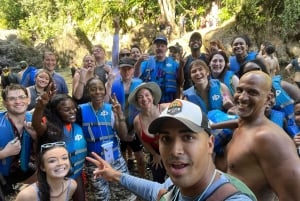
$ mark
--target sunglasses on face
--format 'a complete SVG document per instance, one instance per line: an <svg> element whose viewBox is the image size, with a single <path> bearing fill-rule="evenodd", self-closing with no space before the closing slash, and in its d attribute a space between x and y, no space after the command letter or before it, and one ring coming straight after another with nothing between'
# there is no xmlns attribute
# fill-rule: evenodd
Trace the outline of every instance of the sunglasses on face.
<svg viewBox="0 0 300 201"><path fill-rule="evenodd" d="M43 152L51 148L56 147L66 147L66 145L64 141L60 141L56 142L43 144L41 146L40 152Z"/></svg>
<svg viewBox="0 0 300 201"><path fill-rule="evenodd" d="M120 53L120 56L123 57L127 56L128 57L132 54L129 53Z"/></svg>

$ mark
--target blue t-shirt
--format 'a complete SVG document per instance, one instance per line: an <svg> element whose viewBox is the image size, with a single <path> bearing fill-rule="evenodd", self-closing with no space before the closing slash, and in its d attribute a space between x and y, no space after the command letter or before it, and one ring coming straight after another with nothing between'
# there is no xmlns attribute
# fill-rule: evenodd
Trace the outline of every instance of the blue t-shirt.
<svg viewBox="0 0 300 201"><path fill-rule="evenodd" d="M53 79L55 83L56 87L56 93L59 94L68 94L68 88L64 78L59 74L55 72L54 72L52 76Z"/></svg>

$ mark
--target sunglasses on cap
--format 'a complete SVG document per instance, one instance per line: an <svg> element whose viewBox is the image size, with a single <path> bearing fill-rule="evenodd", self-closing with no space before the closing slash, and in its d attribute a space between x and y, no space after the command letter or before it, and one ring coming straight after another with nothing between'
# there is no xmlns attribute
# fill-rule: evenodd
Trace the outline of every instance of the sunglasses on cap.
<svg viewBox="0 0 300 201"><path fill-rule="evenodd" d="M43 152L51 148L56 147L66 147L66 143L63 141L60 141L56 142L43 144L41 145L40 152Z"/></svg>

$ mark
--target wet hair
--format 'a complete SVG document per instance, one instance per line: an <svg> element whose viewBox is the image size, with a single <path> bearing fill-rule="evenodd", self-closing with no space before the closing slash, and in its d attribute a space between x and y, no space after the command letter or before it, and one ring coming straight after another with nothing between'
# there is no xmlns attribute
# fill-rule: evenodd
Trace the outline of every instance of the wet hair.
<svg viewBox="0 0 300 201"><path fill-rule="evenodd" d="M53 148L57 148L59 146L54 146L51 148L49 148L44 151L37 150L39 151L39 153L37 159L37 180L38 194L39 200L46 201L50 201L50 187L47 181L46 171L45 173L41 168L44 168L44 164L45 162L43 157L46 152L53 149Z"/></svg>
<svg viewBox="0 0 300 201"><path fill-rule="evenodd" d="M5 87L2 91L1 96L2 94L2 98L5 102L6 101L7 95L9 91L20 90L24 91L25 94L28 98L28 93L26 89L26 88L19 84L11 83L11 84Z"/></svg>
<svg viewBox="0 0 300 201"><path fill-rule="evenodd" d="M267 74L269 75L269 72L267 67L263 59L257 58L256 59L244 62L241 66L240 69L239 73L240 75L241 76L246 73L250 71L258 70L262 71ZM260 69L252 69L246 72L244 72L244 70L245 66L249 63L254 63L259 66Z"/></svg>
<svg viewBox="0 0 300 201"><path fill-rule="evenodd" d="M248 46L250 48L252 44L251 43L250 39L249 39L248 35L237 35L239 36L235 36L232 41L231 44L232 47L234 41L238 38L242 38Z"/></svg>

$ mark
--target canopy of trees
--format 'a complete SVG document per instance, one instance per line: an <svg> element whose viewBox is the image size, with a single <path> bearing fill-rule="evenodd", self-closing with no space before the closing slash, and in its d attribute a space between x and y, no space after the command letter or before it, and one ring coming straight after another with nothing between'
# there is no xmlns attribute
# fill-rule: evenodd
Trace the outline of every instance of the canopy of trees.
<svg viewBox="0 0 300 201"><path fill-rule="evenodd" d="M24 38L38 39L43 40L61 34L69 27L74 27L89 39L93 38L97 31L111 32L112 28L112 19L117 16L120 17L123 32L129 31L130 26L129 19L132 23L139 24L170 25L176 34L178 19L181 13L186 16L186 30L193 29L194 23L193 19L207 14L211 7L212 1L208 0L200 0L196 1L184 0L158 0L156 1L136 0L48 0L1 0L0 9L0 27L7 29L16 29L21 30ZM235 30L248 29L254 33L261 32L268 24L272 25L273 29L284 36L296 32L295 27L299 22L300 14L300 0L281 1L267 0L215 0L221 9L219 16L221 23L226 20L232 17L236 18Z"/></svg>

